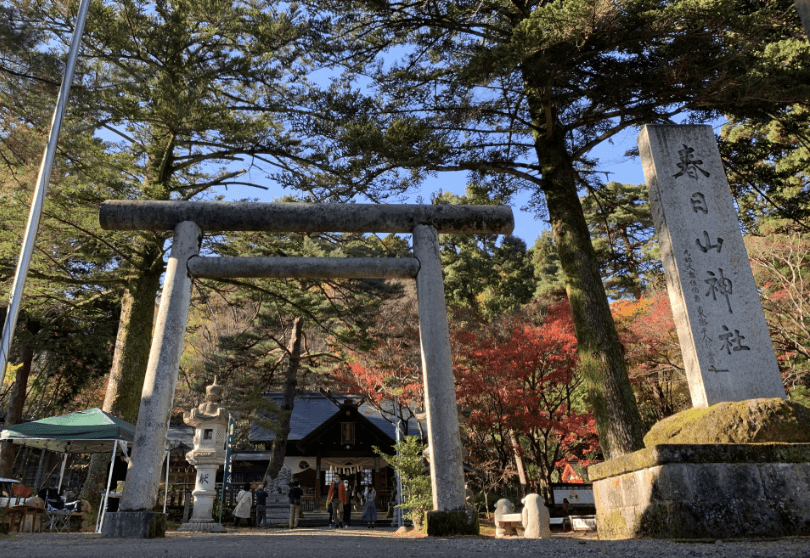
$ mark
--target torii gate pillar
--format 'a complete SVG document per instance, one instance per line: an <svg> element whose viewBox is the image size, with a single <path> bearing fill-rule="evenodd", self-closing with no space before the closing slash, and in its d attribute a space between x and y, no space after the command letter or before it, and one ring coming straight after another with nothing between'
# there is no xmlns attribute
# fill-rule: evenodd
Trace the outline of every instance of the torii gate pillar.
<svg viewBox="0 0 810 558"><path fill-rule="evenodd" d="M477 524L466 509L462 457L438 237L439 233L472 234L511 234L515 223L509 206L422 206L341 204L189 202L157 201L141 202L119 201L102 203L99 218L102 227L109 230L174 230L174 238L150 353L126 486L118 513L109 514L102 531L105 537L151 538L159 535L162 515L151 511L156 503L164 445L177 379L190 303L192 270L195 277L321 277L416 278L417 285L424 382L431 460L433 511L428 513L427 534L477 534ZM207 258L198 256L202 231L353 232L413 233L414 258L390 259L356 258Z"/></svg>
<svg viewBox="0 0 810 558"><path fill-rule="evenodd" d="M428 225L417 225L413 231L413 254L420 263L417 279L418 310L428 436L431 451L430 468L432 483L433 509L439 511L465 510L465 500L462 451L460 439L455 389L438 238L436 229Z"/></svg>

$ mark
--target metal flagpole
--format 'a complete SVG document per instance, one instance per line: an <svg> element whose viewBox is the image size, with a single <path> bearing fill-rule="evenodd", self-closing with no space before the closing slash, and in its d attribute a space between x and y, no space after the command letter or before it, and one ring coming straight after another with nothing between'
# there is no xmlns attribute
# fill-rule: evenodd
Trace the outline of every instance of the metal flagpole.
<svg viewBox="0 0 810 558"><path fill-rule="evenodd" d="M57 488L57 492L61 493L62 486L66 464L69 455L66 450L64 454L60 472L59 481Z"/></svg>
<svg viewBox="0 0 810 558"><path fill-rule="evenodd" d="M10 294L10 299L0 342L0 385L4 380L11 341L18 317L21 299L28 273L44 202L54 161L58 139L77 60L90 0L81 0L73 37L50 129L48 142L42 160L22 246L21 252Z"/></svg>

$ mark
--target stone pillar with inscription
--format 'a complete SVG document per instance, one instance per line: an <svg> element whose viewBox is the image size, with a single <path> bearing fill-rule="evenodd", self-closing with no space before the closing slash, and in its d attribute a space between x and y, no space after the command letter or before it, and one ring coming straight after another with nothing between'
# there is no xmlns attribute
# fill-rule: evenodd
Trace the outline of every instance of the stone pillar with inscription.
<svg viewBox="0 0 810 558"><path fill-rule="evenodd" d="M647 125L638 140L671 303L694 408L661 420L644 438L644 449L588 467L589 477L593 485L599 538L604 540L642 537L710 540L761 537L804 536L810 534L810 441L806 426L810 413L800 404L787 401L713 131L710 126L673 126Z"/></svg>
<svg viewBox="0 0 810 558"><path fill-rule="evenodd" d="M650 205L659 240L669 296L684 361L693 407L702 408L721 402L774 397L785 398L785 393L725 174L711 126L646 125L640 135L638 141L649 193Z"/></svg>
<svg viewBox="0 0 810 558"><path fill-rule="evenodd" d="M187 461L196 467L196 475L195 488L193 492L193 513L188 523L182 524L178 531L226 532L224 528L212 518L213 504L216 497L215 482L217 470L224 463L226 434L228 422L228 413L219 403L222 399L223 387L217 384L215 376L214 383L206 388L206 401L183 415L184 422L196 429L193 441L194 447L186 456Z"/></svg>

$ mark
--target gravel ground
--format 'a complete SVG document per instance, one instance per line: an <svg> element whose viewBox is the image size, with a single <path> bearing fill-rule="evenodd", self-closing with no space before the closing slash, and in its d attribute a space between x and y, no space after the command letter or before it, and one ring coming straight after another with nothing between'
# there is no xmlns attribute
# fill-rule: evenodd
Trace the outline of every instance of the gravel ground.
<svg viewBox="0 0 810 558"><path fill-rule="evenodd" d="M656 540L603 541L581 536L554 536L551 540L495 539L488 537L418 538L394 534L393 529L331 531L324 529L300 529L293 532L282 530L257 531L244 529L221 534L194 534L170 532L164 539L143 540L103 539L94 534L16 534L0 539L0 558L136 558L159 557L220 558L309 558L411 558L415 557L446 558L466 558L470 556L507 557L601 558L605 557L638 558L644 557L661 558L699 557L752 558L810 557L810 537L799 537L774 540L726 541L699 543Z"/></svg>

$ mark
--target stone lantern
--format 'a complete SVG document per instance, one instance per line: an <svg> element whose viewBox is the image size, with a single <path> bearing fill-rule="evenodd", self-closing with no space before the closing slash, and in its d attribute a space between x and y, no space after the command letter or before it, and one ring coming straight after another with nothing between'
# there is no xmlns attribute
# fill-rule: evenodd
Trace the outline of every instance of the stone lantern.
<svg viewBox="0 0 810 558"><path fill-rule="evenodd" d="M195 428L193 443L193 450L187 453L186 460L196 467L195 488L193 492L193 513L188 523L181 524L180 531L225 532L224 528L212 518L213 506L216 497L215 482L217 470L223 464L226 452L225 445L227 437L228 413L219 403L222 399L223 386L217 384L215 376L214 383L206 388L206 401L183 415L184 422Z"/></svg>

